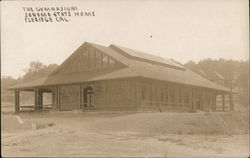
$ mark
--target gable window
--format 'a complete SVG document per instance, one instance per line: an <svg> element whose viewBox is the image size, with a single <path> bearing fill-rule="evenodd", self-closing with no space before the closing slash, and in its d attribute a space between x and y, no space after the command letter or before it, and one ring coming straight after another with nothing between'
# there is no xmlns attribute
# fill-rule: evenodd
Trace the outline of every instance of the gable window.
<svg viewBox="0 0 250 158"><path fill-rule="evenodd" d="M115 63L115 61L114 60L109 58L109 67L114 67Z"/></svg>
<svg viewBox="0 0 250 158"><path fill-rule="evenodd" d="M116 63L115 60L114 60L98 51L93 49L91 49L87 51L81 56L81 61L78 62L82 62L80 67L78 71L86 71L95 69L99 69L110 68L115 67ZM77 63L74 64L77 65Z"/></svg>
<svg viewBox="0 0 250 158"><path fill-rule="evenodd" d="M107 68L108 67L108 63L109 59L107 56L103 56L102 60L102 64L103 68Z"/></svg>
<svg viewBox="0 0 250 158"><path fill-rule="evenodd" d="M72 58L62 70L59 70L63 73L80 72L81 72L93 70L97 70L104 69L113 68L118 65L117 64L116 61L112 58L106 55L98 50L93 48L89 48L89 49L82 53L79 53L79 55Z"/></svg>

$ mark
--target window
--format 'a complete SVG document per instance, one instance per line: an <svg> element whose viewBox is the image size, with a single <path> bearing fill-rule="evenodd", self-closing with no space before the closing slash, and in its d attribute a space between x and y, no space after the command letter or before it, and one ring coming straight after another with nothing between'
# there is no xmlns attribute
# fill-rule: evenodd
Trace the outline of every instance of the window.
<svg viewBox="0 0 250 158"><path fill-rule="evenodd" d="M161 105L166 106L168 105L168 98L169 98L168 94L168 90L167 85L166 87L165 85L161 87Z"/></svg>
<svg viewBox="0 0 250 158"><path fill-rule="evenodd" d="M161 88L161 103L165 102L165 97L164 99L165 93L164 94L165 90L164 88Z"/></svg>
<svg viewBox="0 0 250 158"><path fill-rule="evenodd" d="M210 105L210 94L208 92L206 95L206 105Z"/></svg>
<svg viewBox="0 0 250 158"><path fill-rule="evenodd" d="M145 81L141 83L141 99L144 100L150 100L151 102L152 98L152 95L151 94L152 88L150 82L145 82Z"/></svg>
<svg viewBox="0 0 250 158"><path fill-rule="evenodd" d="M102 64L103 62L102 66L103 64L103 68L107 68L108 66L108 62L109 60L107 56L103 56L102 59Z"/></svg>
<svg viewBox="0 0 250 158"><path fill-rule="evenodd" d="M89 49L76 59L71 68L77 72L87 71L95 69L102 69L115 67L116 63L117 62L113 59L112 59L104 54L103 55L100 51L93 49ZM67 71L71 71L71 69L70 69Z"/></svg>
<svg viewBox="0 0 250 158"><path fill-rule="evenodd" d="M178 103L182 103L182 88L178 88L178 95L179 93L178 98Z"/></svg>
<svg viewBox="0 0 250 158"><path fill-rule="evenodd" d="M146 93L147 89L146 84L141 84L141 98L142 100L146 100Z"/></svg>
<svg viewBox="0 0 250 158"><path fill-rule="evenodd" d="M184 102L185 104L189 104L189 93L188 89L185 89L184 92Z"/></svg>
<svg viewBox="0 0 250 158"><path fill-rule="evenodd" d="M43 92L42 95L42 101L43 99L42 104L45 105L51 105L52 103L52 93L50 92Z"/></svg>
<svg viewBox="0 0 250 158"><path fill-rule="evenodd" d="M114 67L115 63L115 61L109 58L109 67Z"/></svg>
<svg viewBox="0 0 250 158"><path fill-rule="evenodd" d="M174 92L175 92L173 87L169 87L169 101L172 103L176 102L175 101L175 96Z"/></svg>

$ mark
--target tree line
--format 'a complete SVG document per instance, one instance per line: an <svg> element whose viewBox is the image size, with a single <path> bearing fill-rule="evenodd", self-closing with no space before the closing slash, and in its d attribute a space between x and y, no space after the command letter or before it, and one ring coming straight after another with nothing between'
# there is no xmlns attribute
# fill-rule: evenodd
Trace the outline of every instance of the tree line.
<svg viewBox="0 0 250 158"><path fill-rule="evenodd" d="M226 60L221 58L217 60L209 59L202 60L196 63L192 61L190 61L183 65L192 70L197 72L197 71L201 70L207 74L211 74L211 72L217 72L225 78L223 79L225 79L232 82L232 86L235 88L244 89L242 90L248 89L249 83L249 60L247 61L242 61Z"/></svg>

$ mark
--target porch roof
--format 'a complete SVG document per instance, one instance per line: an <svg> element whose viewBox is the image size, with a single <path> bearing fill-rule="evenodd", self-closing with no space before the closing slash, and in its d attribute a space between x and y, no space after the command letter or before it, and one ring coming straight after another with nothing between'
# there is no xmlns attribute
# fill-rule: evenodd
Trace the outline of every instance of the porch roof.
<svg viewBox="0 0 250 158"><path fill-rule="evenodd" d="M124 78L136 77L139 76L128 68L124 68L116 71L111 71L104 73L100 72L92 73L92 72L64 74L60 74L49 76L44 77L39 79L33 80L19 84L13 86L8 89L14 90L15 89L29 88L36 87L51 86L55 85L72 84L76 83L89 82L94 81L111 79ZM100 75L95 75L98 74Z"/></svg>

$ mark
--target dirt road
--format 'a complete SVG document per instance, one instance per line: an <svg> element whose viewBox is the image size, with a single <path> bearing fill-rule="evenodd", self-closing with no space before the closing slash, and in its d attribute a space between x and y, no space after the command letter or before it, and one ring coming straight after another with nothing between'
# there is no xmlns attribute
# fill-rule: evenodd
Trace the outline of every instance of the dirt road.
<svg viewBox="0 0 250 158"><path fill-rule="evenodd" d="M189 157L193 156L204 157L210 156L227 157L231 156L238 157L245 157L249 156L249 147L248 136L244 120L240 114L214 114L180 113L84 113L76 114L70 113L54 113L50 114L23 114L19 115L24 123L21 126L15 115L2 115L2 156L9 156L68 156L72 157L77 156L97 157L101 156L110 157L133 157L137 156L164 157ZM232 125L231 117L239 123Z"/></svg>

